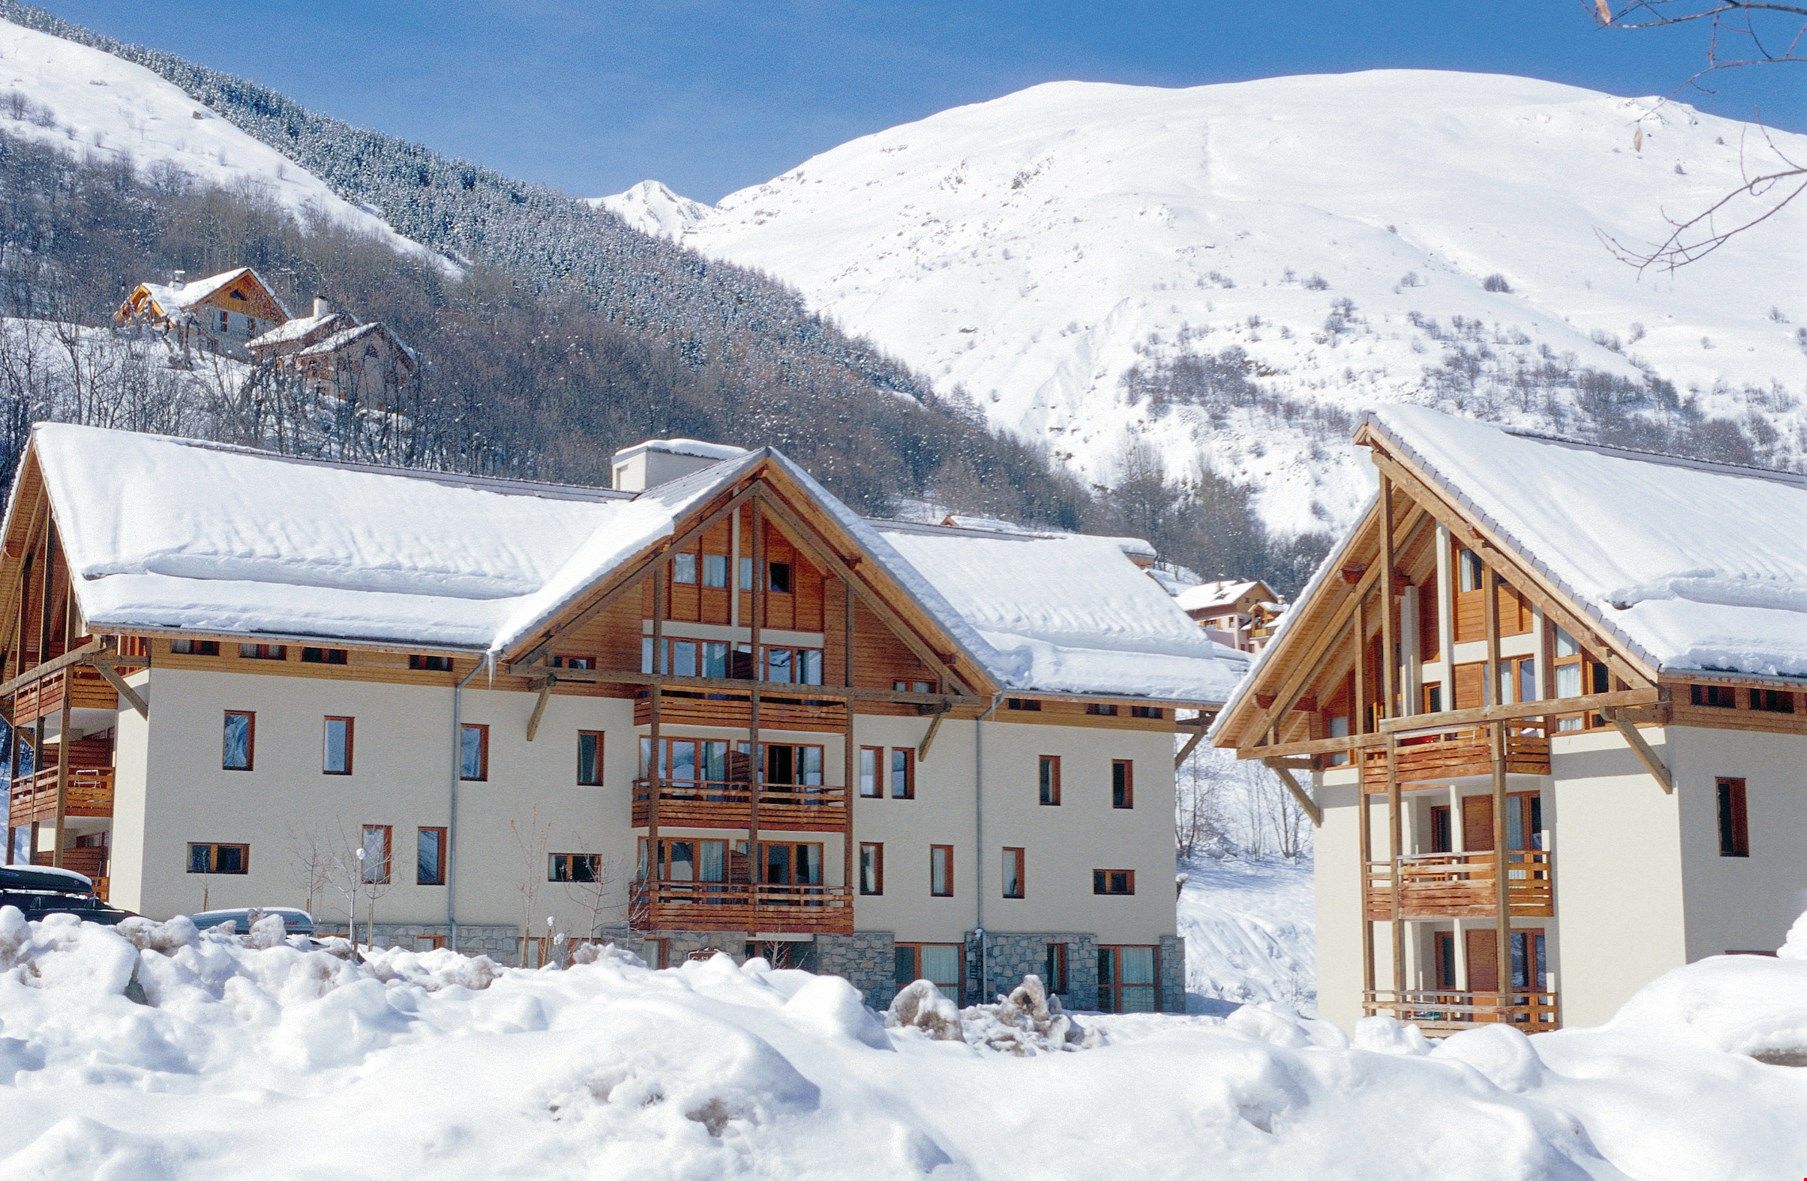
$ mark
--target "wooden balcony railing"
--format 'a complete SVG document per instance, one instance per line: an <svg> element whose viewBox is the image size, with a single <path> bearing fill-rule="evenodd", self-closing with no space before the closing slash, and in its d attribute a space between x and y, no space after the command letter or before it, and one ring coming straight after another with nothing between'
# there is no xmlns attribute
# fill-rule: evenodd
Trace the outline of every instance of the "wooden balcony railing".
<svg viewBox="0 0 1807 1181"><path fill-rule="evenodd" d="M657 784L659 819L662 827L749 829L752 822L753 788L746 781L665 781ZM847 790L843 787L764 784L757 794L760 829L815 831L840 831L847 824ZM637 827L646 827L650 822L654 781L647 779L635 780L631 822Z"/></svg>
<svg viewBox="0 0 1807 1181"><path fill-rule="evenodd" d="M15 777L12 781L8 823L17 827L55 822L57 768L53 765L26 776ZM71 768L64 815L74 817L112 817L114 802L114 770L110 768Z"/></svg>
<svg viewBox="0 0 1807 1181"><path fill-rule="evenodd" d="M1399 738L1395 756L1395 773L1401 786L1423 787L1492 773L1491 737L1488 727L1480 726L1416 733ZM1509 724L1505 748L1506 771L1510 774L1550 775L1550 740L1537 724ZM1367 747L1361 754L1360 774L1364 792L1379 793L1387 791L1387 751L1384 743Z"/></svg>
<svg viewBox="0 0 1807 1181"><path fill-rule="evenodd" d="M668 689L660 695L660 718L662 726L703 726L745 730L750 727L750 696L731 692L690 693ZM804 686L792 694L779 695L769 690L762 692L760 703L760 729L840 732L847 725L847 708L845 702L810 698ZM650 695L642 693L635 703L635 724L642 726L651 724Z"/></svg>
<svg viewBox="0 0 1807 1181"><path fill-rule="evenodd" d="M60 710L67 685L72 709L117 710L118 694L93 668L80 665L52 672L18 689L13 695L12 721L17 725L22 725L50 715Z"/></svg>
<svg viewBox="0 0 1807 1181"><path fill-rule="evenodd" d="M1402 918L1488 918L1496 915L1496 886L1499 855L1492 851L1408 855L1401 859L1399 881ZM1511 917L1549 917L1553 915L1552 861L1548 850L1507 850L1506 854L1508 908ZM1391 919L1393 876L1390 861L1373 861L1367 866L1365 915L1371 922Z"/></svg>
<svg viewBox="0 0 1807 1181"><path fill-rule="evenodd" d="M1511 1024L1530 1034L1560 1027L1560 1008L1556 992L1533 990L1502 993L1457 991L1382 991L1364 994L1365 1015L1386 1015L1417 1026L1428 1036L1443 1036L1481 1025L1502 1023Z"/></svg>
<svg viewBox="0 0 1807 1181"><path fill-rule="evenodd" d="M630 924L638 930L720 930L754 932L851 934L853 927L853 898L848 887L652 880L635 882L631 891Z"/></svg>

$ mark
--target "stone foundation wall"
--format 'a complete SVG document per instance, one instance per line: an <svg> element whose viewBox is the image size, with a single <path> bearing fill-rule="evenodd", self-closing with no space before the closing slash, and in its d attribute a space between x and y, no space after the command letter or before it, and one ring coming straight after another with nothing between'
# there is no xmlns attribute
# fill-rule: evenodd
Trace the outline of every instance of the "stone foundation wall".
<svg viewBox="0 0 1807 1181"><path fill-rule="evenodd" d="M1042 978L1044 986L1053 987L1048 978L1048 945L1063 944L1066 948L1067 979L1064 990L1057 992L1065 1008L1077 1010L1096 1009L1098 1002L1097 961L1097 941L1094 935L1074 932L1018 933L991 932L987 935L986 981L979 981L977 940L969 937L968 962L970 995L969 1003L989 1002L1017 987L1026 975L1034 974Z"/></svg>
<svg viewBox="0 0 1807 1181"><path fill-rule="evenodd" d="M485 955L499 964L513 966L518 963L520 954L519 928L512 925L460 925L457 930L456 951L469 956ZM447 924L399 924L377 923L372 926L360 923L358 930L360 941L376 948L394 947L409 950L428 950L435 940L448 947L453 946L451 927ZM347 924L316 921L316 933L321 936L347 936Z"/></svg>
<svg viewBox="0 0 1807 1181"><path fill-rule="evenodd" d="M1159 949L1160 997L1159 1005L1163 1012L1183 1013L1187 1011L1186 968L1186 948L1184 940L1177 936L1164 936L1160 941Z"/></svg>
<svg viewBox="0 0 1807 1181"><path fill-rule="evenodd" d="M815 940L818 960L817 969L820 973L838 975L849 980L860 993L868 1006L881 1011L887 1008L897 992L895 979L894 934L888 931L863 931L848 935L818 935Z"/></svg>

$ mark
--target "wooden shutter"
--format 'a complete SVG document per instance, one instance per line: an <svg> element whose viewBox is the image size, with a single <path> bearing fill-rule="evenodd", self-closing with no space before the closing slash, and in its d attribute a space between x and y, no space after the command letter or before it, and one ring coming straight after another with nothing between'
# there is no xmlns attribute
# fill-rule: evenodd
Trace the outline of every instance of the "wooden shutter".
<svg viewBox="0 0 1807 1181"><path fill-rule="evenodd" d="M1465 851L1485 851L1494 849L1492 805L1492 796L1468 796L1462 800L1463 838Z"/></svg>
<svg viewBox="0 0 1807 1181"><path fill-rule="evenodd" d="M1484 706L1485 668L1484 663L1456 664L1453 669L1453 696L1451 708L1461 710Z"/></svg>
<svg viewBox="0 0 1807 1181"><path fill-rule="evenodd" d="M1499 992L1496 933L1490 929L1471 929L1465 933L1466 963L1469 992Z"/></svg>

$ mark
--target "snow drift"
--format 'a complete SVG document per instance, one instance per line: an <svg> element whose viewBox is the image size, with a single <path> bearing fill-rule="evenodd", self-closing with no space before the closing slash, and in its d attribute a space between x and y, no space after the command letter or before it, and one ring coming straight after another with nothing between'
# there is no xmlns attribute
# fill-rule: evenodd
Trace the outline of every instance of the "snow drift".
<svg viewBox="0 0 1807 1181"><path fill-rule="evenodd" d="M1653 983L1611 1027L1528 1038L1500 1026L1434 1045L1388 1019L1365 1022L1355 1039L1276 1007L1244 1007L1225 1017L1065 1017L1034 990L959 1013L920 985L883 1025L842 980L719 958L659 972L610 947L565 970L507 970L448 952L380 951L361 964L343 943L313 944L264 926L247 937L137 919L114 930L60 918L34 924L0 909L0 1176L67 1177L522 1175L1088 1177L1134 1167L1143 1175L1510 1177L1798 1175L1807 1156L1807 1072L1752 1057L1747 1040L1700 1033L1763 1012L1768 1050L1784 1028L1807 1031L1807 961L1716 958Z"/></svg>

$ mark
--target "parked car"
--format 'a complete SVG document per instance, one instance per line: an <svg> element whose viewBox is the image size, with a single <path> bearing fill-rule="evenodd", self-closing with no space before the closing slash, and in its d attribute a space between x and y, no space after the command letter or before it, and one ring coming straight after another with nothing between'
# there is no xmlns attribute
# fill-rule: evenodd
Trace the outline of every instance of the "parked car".
<svg viewBox="0 0 1807 1181"><path fill-rule="evenodd" d="M242 935L250 933L254 913L261 917L280 915L287 934L311 936L316 932L314 918L303 909L286 907L249 907L245 908L227 908L198 912L187 916L198 928L205 930L230 922L235 932Z"/></svg>
<svg viewBox="0 0 1807 1181"><path fill-rule="evenodd" d="M84 920L109 925L134 916L132 912L110 905L95 894L92 881L84 875L65 869L44 866L7 864L0 867L0 906L11 905L19 908L28 920L36 920L58 913L72 914Z"/></svg>

